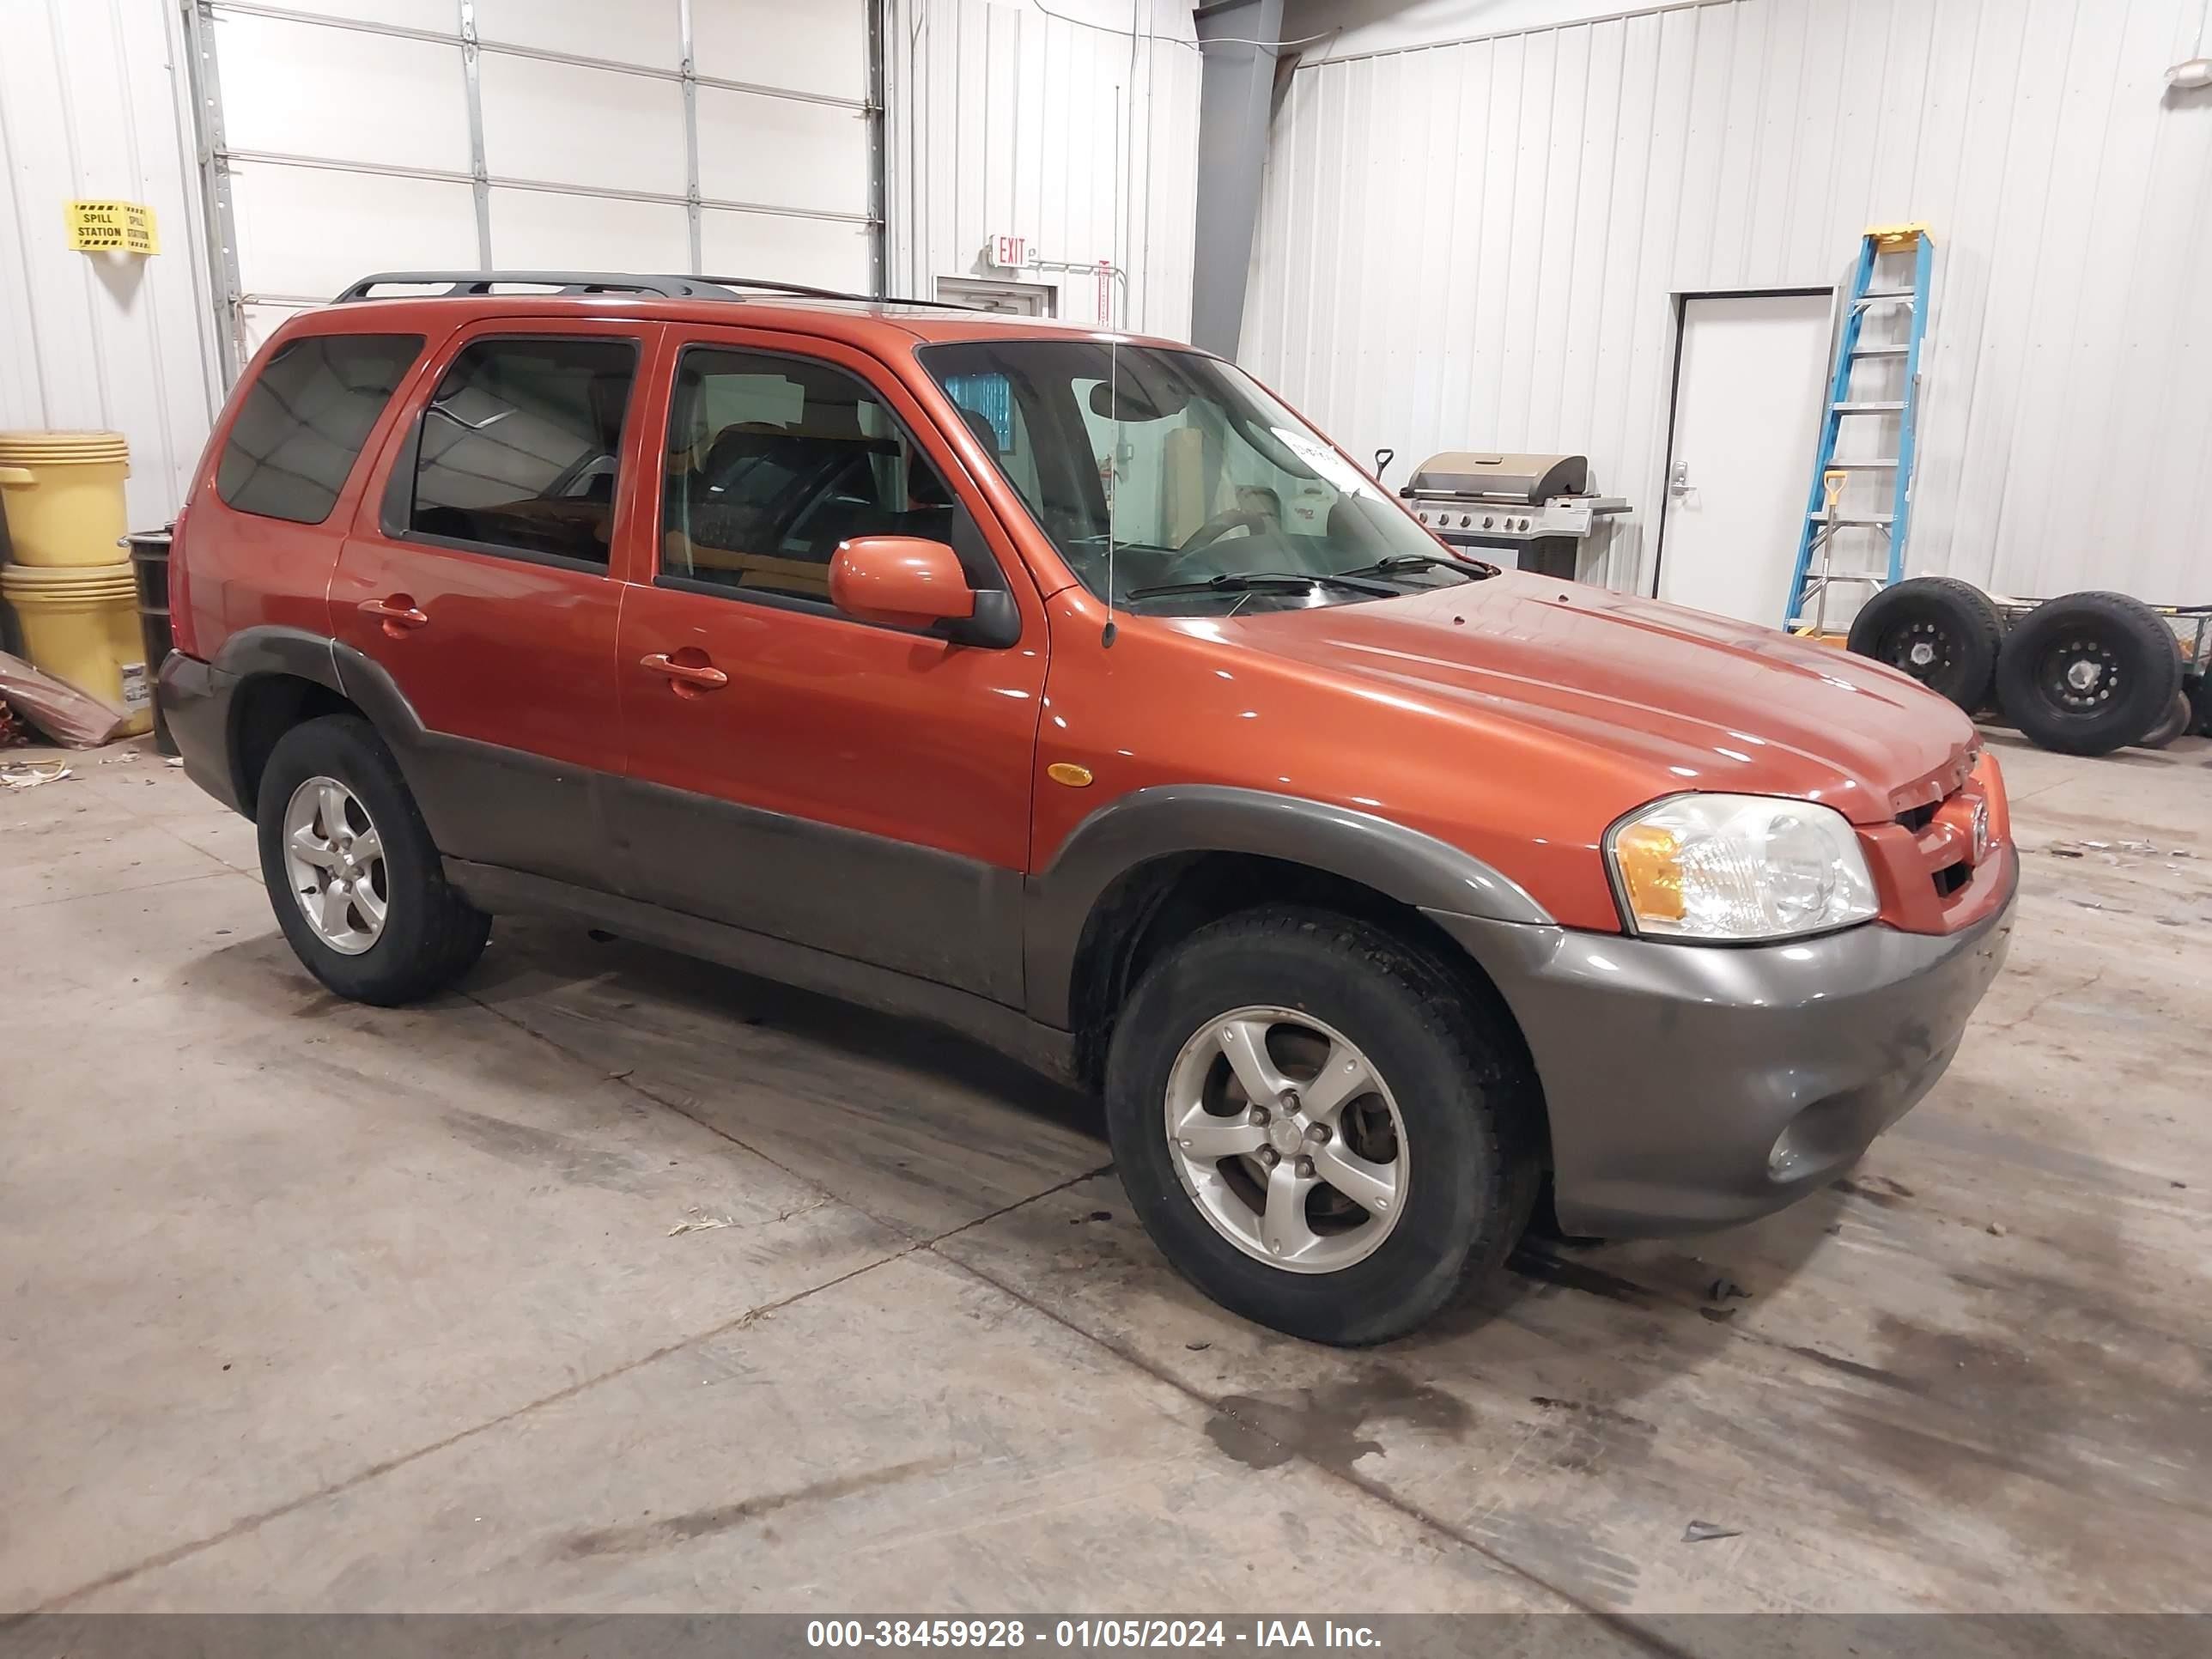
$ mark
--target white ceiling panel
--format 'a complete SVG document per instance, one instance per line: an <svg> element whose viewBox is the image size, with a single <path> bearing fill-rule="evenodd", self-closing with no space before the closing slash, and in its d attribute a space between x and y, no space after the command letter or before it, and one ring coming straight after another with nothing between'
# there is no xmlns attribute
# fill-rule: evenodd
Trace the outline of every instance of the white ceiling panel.
<svg viewBox="0 0 2212 1659"><path fill-rule="evenodd" d="M248 293L327 297L374 270L400 269L475 269L478 263L471 190L466 184L306 168L240 163L234 174L234 199L241 283Z"/></svg>
<svg viewBox="0 0 2212 1659"><path fill-rule="evenodd" d="M857 213L866 211L867 125L860 113L839 107L702 87L697 96L702 195L708 198Z"/></svg>
<svg viewBox="0 0 2212 1659"><path fill-rule="evenodd" d="M694 62L700 75L755 84L789 88L859 100L866 96L866 0L693 0Z"/></svg>
<svg viewBox="0 0 2212 1659"><path fill-rule="evenodd" d="M215 21L227 143L234 149L467 172L470 161L465 73L460 47L241 14L217 12Z"/></svg>
<svg viewBox="0 0 2212 1659"><path fill-rule="evenodd" d="M681 27L678 0L629 0L617 6L602 0L475 0L478 40L489 43L515 44L585 57L677 70L681 64Z"/></svg>
<svg viewBox="0 0 2212 1659"><path fill-rule="evenodd" d="M690 263L688 222L684 207L545 191L495 188L491 192L492 243L495 264L501 268L674 273L684 272Z"/></svg>
<svg viewBox="0 0 2212 1659"><path fill-rule="evenodd" d="M635 75L489 53L483 56L480 70L488 170L495 177L682 195L686 188L683 93L678 83Z"/></svg>
<svg viewBox="0 0 2212 1659"><path fill-rule="evenodd" d="M703 263L708 272L814 285L866 293L870 285L870 242L866 228L860 224L708 209L702 214Z"/></svg>

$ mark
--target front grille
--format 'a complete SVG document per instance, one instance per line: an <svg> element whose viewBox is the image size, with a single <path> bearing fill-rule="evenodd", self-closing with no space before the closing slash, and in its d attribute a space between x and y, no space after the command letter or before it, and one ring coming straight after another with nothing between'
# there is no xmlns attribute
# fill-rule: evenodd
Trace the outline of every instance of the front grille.
<svg viewBox="0 0 2212 1659"><path fill-rule="evenodd" d="M1938 814L1953 795L1941 800L1911 808L1896 815L1895 822L1912 834L1926 864L1937 900L1947 901L1969 884L1972 876L1972 848L1963 836L1935 823Z"/></svg>

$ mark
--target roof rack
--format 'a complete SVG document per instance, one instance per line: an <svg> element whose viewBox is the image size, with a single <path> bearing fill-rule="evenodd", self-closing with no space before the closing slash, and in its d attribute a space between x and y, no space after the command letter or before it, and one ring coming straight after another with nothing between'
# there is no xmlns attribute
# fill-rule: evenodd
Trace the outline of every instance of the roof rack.
<svg viewBox="0 0 2212 1659"><path fill-rule="evenodd" d="M738 301L740 289L797 297L872 304L924 307L967 311L974 308L954 301L881 297L776 280L740 276L659 275L523 270L430 271L382 272L362 278L335 296L339 303L374 297L374 289L395 286L444 286L444 297L484 296L501 285L530 285L550 288L561 295L635 294L660 297Z"/></svg>
<svg viewBox="0 0 2212 1659"><path fill-rule="evenodd" d="M539 270L402 271L377 273L356 282L336 297L336 303L372 298L372 291L381 287L445 285L447 298L489 295L498 284L524 284L549 287L563 295L641 294L668 298L737 299L738 295L713 280L685 276Z"/></svg>
<svg viewBox="0 0 2212 1659"><path fill-rule="evenodd" d="M873 295L768 279L714 275L696 279L731 289L750 289L792 296L890 306L904 306L973 311L975 307L957 301Z"/></svg>

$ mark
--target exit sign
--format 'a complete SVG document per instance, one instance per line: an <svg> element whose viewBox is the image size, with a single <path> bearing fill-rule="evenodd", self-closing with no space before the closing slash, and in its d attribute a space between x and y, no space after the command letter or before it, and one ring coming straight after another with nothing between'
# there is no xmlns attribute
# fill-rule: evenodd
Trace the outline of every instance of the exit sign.
<svg viewBox="0 0 2212 1659"><path fill-rule="evenodd" d="M1018 269L1025 267L1030 263L1026 237L1002 233L994 236L992 242L991 263L996 267L1006 269Z"/></svg>

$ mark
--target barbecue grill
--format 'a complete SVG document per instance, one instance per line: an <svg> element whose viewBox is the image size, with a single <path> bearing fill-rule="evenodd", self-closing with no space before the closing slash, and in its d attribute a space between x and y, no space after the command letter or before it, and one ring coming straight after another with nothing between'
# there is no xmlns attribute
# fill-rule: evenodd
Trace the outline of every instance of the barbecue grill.
<svg viewBox="0 0 2212 1659"><path fill-rule="evenodd" d="M1516 568L1571 580L1576 576L1579 544L1590 535L1597 519L1629 511L1626 500L1591 493L1585 456L1447 451L1432 456L1417 470L1400 495L1412 505L1417 518L1449 545L1510 551Z"/></svg>

